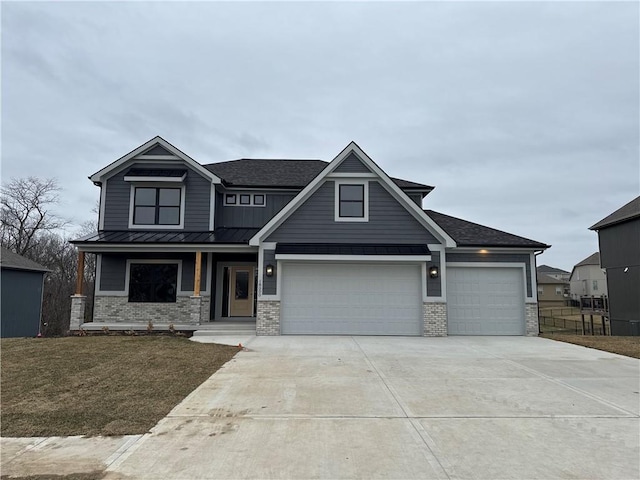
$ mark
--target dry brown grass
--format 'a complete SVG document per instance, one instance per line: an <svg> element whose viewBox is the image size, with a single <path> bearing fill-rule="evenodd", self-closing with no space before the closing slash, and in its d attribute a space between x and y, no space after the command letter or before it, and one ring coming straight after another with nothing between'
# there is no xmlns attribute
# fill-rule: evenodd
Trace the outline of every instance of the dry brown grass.
<svg viewBox="0 0 640 480"><path fill-rule="evenodd" d="M598 336L558 334L542 334L543 337L559 341L580 345L587 347L636 358L640 358L640 337L612 336Z"/></svg>
<svg viewBox="0 0 640 480"><path fill-rule="evenodd" d="M27 339L2 339L1 344L1 436L116 435L145 433L187 395L237 353L237 347L192 342L184 338L165 336L128 337L124 336L90 336L82 337Z"/></svg>

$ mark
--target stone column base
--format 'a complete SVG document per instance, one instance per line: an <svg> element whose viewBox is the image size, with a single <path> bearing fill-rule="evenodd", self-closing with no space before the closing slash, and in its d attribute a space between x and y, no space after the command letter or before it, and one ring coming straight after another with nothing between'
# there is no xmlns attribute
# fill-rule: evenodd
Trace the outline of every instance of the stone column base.
<svg viewBox="0 0 640 480"><path fill-rule="evenodd" d="M190 296L189 307L189 323L197 325L201 323L202 313L202 296Z"/></svg>
<svg viewBox="0 0 640 480"><path fill-rule="evenodd" d="M257 303L256 328L256 334L260 336L277 336L281 334L280 329L280 301L273 301L259 300Z"/></svg>
<svg viewBox="0 0 640 480"><path fill-rule="evenodd" d="M69 331L78 331L80 327L85 321L85 317L86 301L87 297L83 295L72 295L71 298L71 307L70 318Z"/></svg>
<svg viewBox="0 0 640 480"><path fill-rule="evenodd" d="M525 303L525 314L526 330L525 332L526 336L539 336L538 310L538 303Z"/></svg>
<svg viewBox="0 0 640 480"><path fill-rule="evenodd" d="M437 303L425 302L423 305L423 315L424 325L423 334L424 336L435 337L447 336L448 332L447 327L447 314L446 303Z"/></svg>

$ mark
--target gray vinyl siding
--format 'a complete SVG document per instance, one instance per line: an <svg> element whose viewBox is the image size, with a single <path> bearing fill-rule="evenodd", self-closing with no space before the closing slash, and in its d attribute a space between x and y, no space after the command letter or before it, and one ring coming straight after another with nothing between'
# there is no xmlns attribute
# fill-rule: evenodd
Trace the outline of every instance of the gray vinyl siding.
<svg viewBox="0 0 640 480"><path fill-rule="evenodd" d="M334 190L336 185L333 181L327 181L294 212L285 221L266 241L273 242L332 243L381 243L418 244L439 243L433 235L428 231L376 181L369 181L369 222L335 222Z"/></svg>
<svg viewBox="0 0 640 480"><path fill-rule="evenodd" d="M155 145L155 146L148 150L142 153L145 155L173 155L172 153L166 150L166 149L159 145Z"/></svg>
<svg viewBox="0 0 640 480"><path fill-rule="evenodd" d="M0 334L1 338L14 337L35 337L39 332L41 313L43 281L44 272L21 270L17 270L2 268L0 273L1 291L1 309Z"/></svg>
<svg viewBox="0 0 640 480"><path fill-rule="evenodd" d="M267 277L262 271L263 277L263 289L262 293L265 295L273 295L277 294L277 277L278 273L277 268L277 264L275 258L275 250L264 250L264 259L263 264L265 269L268 264L274 265L274 275L271 277Z"/></svg>
<svg viewBox="0 0 640 480"><path fill-rule="evenodd" d="M440 261L440 251L431 251L431 261L427 262L427 276L426 280L427 286L427 297L439 297L442 295L441 280L441 276L434 279L429 276L429 270L431 266L436 266L440 272L441 268Z"/></svg>
<svg viewBox="0 0 640 480"><path fill-rule="evenodd" d="M485 262L508 263L524 263L526 271L526 283L527 297L532 297L531 273L530 254L508 254L510 253L502 254L490 253L486 254L474 253L446 253L446 263L459 262Z"/></svg>
<svg viewBox="0 0 640 480"><path fill-rule="evenodd" d="M223 197L223 193L219 192L216 193L216 220L215 224L216 228L227 227L261 228L286 205L295 197L295 193L278 193L256 192L251 191L252 194L265 194L265 207L253 206L224 206ZM243 192L228 192L238 194Z"/></svg>
<svg viewBox="0 0 640 480"><path fill-rule="evenodd" d="M182 277L179 281L181 286L179 290L186 291L193 291L194 285L195 253L164 254L159 253L137 254L102 254L99 283L99 289L103 291L124 292L126 284L126 265L127 259L144 260L152 259L171 260L182 260ZM201 279L201 291L207 290L207 254L202 254Z"/></svg>
<svg viewBox="0 0 640 480"><path fill-rule="evenodd" d="M124 176L130 167L151 168L167 168L166 164L153 164L146 163L129 166L107 180L102 187L106 189L104 211L104 230L129 230L129 220L131 189L131 182L124 182ZM191 231L204 231L209 230L209 219L211 183L194 170L187 168L187 175L185 181L185 197L184 230ZM179 163L171 168L185 168L185 164Z"/></svg>
<svg viewBox="0 0 640 480"><path fill-rule="evenodd" d="M354 153L352 153L333 171L343 173L370 173L370 171Z"/></svg>

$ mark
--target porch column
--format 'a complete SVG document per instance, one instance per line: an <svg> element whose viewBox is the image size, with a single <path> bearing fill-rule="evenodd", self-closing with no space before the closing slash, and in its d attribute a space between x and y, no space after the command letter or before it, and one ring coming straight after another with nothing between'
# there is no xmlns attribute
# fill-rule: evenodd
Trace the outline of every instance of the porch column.
<svg viewBox="0 0 640 480"><path fill-rule="evenodd" d="M200 294L201 292L201 268L202 256L201 251L196 251L195 257L194 280L194 291L193 296L190 297L189 313L190 313L189 323L194 324L200 324L202 315L202 298Z"/></svg>
<svg viewBox="0 0 640 480"><path fill-rule="evenodd" d="M195 258L195 262L194 285L194 296L200 296L201 286L201 266L202 256L201 251L196 251Z"/></svg>

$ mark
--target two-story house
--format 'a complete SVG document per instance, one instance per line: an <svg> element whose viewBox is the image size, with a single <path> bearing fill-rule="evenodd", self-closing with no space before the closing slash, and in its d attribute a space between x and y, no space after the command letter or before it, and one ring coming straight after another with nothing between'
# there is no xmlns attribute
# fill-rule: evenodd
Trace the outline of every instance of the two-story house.
<svg viewBox="0 0 640 480"><path fill-rule="evenodd" d="M315 160L239 160L202 165L158 136L89 177L100 189L99 232L73 242L78 247L81 265L85 251L97 255L94 324L123 329L152 323L158 328L174 327L193 330L222 321L255 320L257 335L304 334L393 335L534 335L538 334L535 255L548 245L422 208L422 200L434 187L390 177L352 141L330 162ZM81 328L84 298L79 290L72 300L71 329Z"/></svg>
<svg viewBox="0 0 640 480"><path fill-rule="evenodd" d="M600 264L600 253L596 252L579 262L573 267L570 278L570 295L574 303L579 302L581 297L586 296L602 297L607 295L607 285L605 271Z"/></svg>

